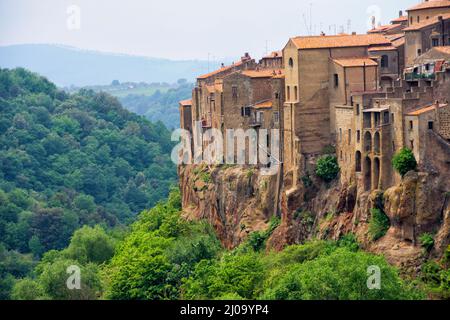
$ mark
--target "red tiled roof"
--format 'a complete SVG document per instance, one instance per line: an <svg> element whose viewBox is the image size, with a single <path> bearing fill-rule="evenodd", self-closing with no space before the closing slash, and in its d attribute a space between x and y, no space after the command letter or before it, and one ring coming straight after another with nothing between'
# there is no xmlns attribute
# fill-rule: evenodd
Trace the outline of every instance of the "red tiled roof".
<svg viewBox="0 0 450 320"><path fill-rule="evenodd" d="M450 7L450 0L431 0L419 4L407 9L407 11L411 11L427 9L434 8L441 8Z"/></svg>
<svg viewBox="0 0 450 320"><path fill-rule="evenodd" d="M309 49L334 48L357 47L364 47L372 45L386 45L390 44L389 40L381 34L366 34L362 35L348 35L326 36L318 36L300 37L296 37L291 39L296 46L300 50Z"/></svg>
<svg viewBox="0 0 450 320"><path fill-rule="evenodd" d="M450 56L450 46L437 46L439 47L434 47L435 50L441 52L445 54L449 54Z"/></svg>
<svg viewBox="0 0 450 320"><path fill-rule="evenodd" d="M433 25L439 22L438 17L438 16L428 19L421 21L423 22L417 23L416 23L404 29L404 31L415 31L420 30L423 28L425 28ZM450 19L450 14L446 14L442 16L444 20Z"/></svg>
<svg viewBox="0 0 450 320"><path fill-rule="evenodd" d="M435 109L435 105L434 104L432 105L423 107L416 110L407 114L407 116L417 116L434 110ZM446 104L441 104L440 103L439 108L445 107L448 105Z"/></svg>
<svg viewBox="0 0 450 320"><path fill-rule="evenodd" d="M369 34L378 33L386 32L387 31L398 28L402 28L402 25L398 24L389 24L391 25L386 25L380 26L374 29L368 31Z"/></svg>
<svg viewBox="0 0 450 320"><path fill-rule="evenodd" d="M394 51L398 49L394 46L376 46L378 47L373 47L369 48L370 53L371 52L382 51Z"/></svg>
<svg viewBox="0 0 450 320"><path fill-rule="evenodd" d="M178 103L182 106L192 106L192 99L186 99L188 100L183 100Z"/></svg>
<svg viewBox="0 0 450 320"><path fill-rule="evenodd" d="M408 17L406 16L401 16L401 17L391 20L392 23L401 22L408 21Z"/></svg>
<svg viewBox="0 0 450 320"><path fill-rule="evenodd" d="M337 59L333 59L334 62L339 65L343 67L356 67L371 66L375 66L379 65L375 61L371 59L366 57L361 57L363 58L351 58Z"/></svg>
<svg viewBox="0 0 450 320"><path fill-rule="evenodd" d="M275 51L273 52L272 52L268 55L264 56L263 58L267 59L274 58L282 58L282 51Z"/></svg>
<svg viewBox="0 0 450 320"><path fill-rule="evenodd" d="M258 103L253 106L254 109L259 109L272 108L273 104L274 103L270 100L266 100L268 101L265 101Z"/></svg>
<svg viewBox="0 0 450 320"><path fill-rule="evenodd" d="M262 69L264 70L248 70L242 71L242 74L251 78L269 78L274 77L280 75L280 72L278 72L282 70Z"/></svg>
<svg viewBox="0 0 450 320"><path fill-rule="evenodd" d="M235 63L229 66L226 66L212 72L200 76L196 79L206 79L210 77L218 74L225 71L230 70L235 67L237 67L243 64L243 62L241 61L236 63Z"/></svg>

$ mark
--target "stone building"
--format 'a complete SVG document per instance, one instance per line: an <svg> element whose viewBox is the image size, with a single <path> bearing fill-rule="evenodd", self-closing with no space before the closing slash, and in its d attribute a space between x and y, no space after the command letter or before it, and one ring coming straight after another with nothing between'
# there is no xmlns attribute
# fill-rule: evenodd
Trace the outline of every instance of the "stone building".
<svg viewBox="0 0 450 320"><path fill-rule="evenodd" d="M428 20L440 16L438 15L450 14L450 0L426 0L421 3L414 6L408 9L407 8L409 26L411 27L422 23Z"/></svg>
<svg viewBox="0 0 450 320"><path fill-rule="evenodd" d="M262 58L257 64L247 53L239 63L235 63L230 66L224 66L220 69L199 77L196 86L193 91L193 96L190 108L186 105L186 101L180 102L180 114L183 119L181 123L181 127L192 132L196 122L200 123L203 133L212 128L221 131L223 139L223 150L225 157L231 146L227 146L227 130L231 129L236 130L241 129L245 132L249 129L254 129L257 133L257 145L267 150L271 148L271 129L281 129L283 124L282 119L284 96L284 78L281 52L275 52L270 55ZM264 141L260 141L258 132L262 129L268 130L268 136ZM272 156L280 162L282 158L281 152ZM237 141L234 142L235 162L237 155ZM249 151L247 147L246 163L250 164ZM257 159L261 163L265 163L268 159ZM191 125L188 124L189 112L190 112Z"/></svg>
<svg viewBox="0 0 450 320"><path fill-rule="evenodd" d="M346 105L350 99L350 92L354 90L375 90L379 85L378 79L379 73L378 63L370 58L369 50L378 47L386 47L391 46L391 42L384 36L379 34L359 35L351 35L304 37L291 38L283 50L283 55L285 64L286 100L284 106L284 163L287 180L292 182L291 188L295 189L299 179L299 172L303 170L308 157L320 154L325 147L334 143L336 122L334 108L335 104Z"/></svg>
<svg viewBox="0 0 450 320"><path fill-rule="evenodd" d="M450 60L450 55L445 58L443 54L447 49L434 48L435 54L427 53L416 60L433 66L427 76L420 75L408 77L405 73L404 79L396 81L394 87L389 90L382 90L371 92L352 93L352 105L335 105L336 121L336 128L338 132L337 151L341 171L341 183L356 184L363 190L385 189L399 182L401 177L392 169L392 159L395 153L405 147L412 149L420 166L426 168L442 169L445 173L450 169L448 159L429 157L430 145L437 146L443 150L440 154L444 156L446 148L450 148L448 141L448 124L450 120L448 102L450 98L450 71L448 67ZM441 60L432 60L433 55ZM435 101L440 101L438 108Z"/></svg>
<svg viewBox="0 0 450 320"><path fill-rule="evenodd" d="M416 58L434 47L450 45L450 11L449 13L436 16L426 19L419 23L416 23L404 29L405 33L405 65L410 66Z"/></svg>
<svg viewBox="0 0 450 320"><path fill-rule="evenodd" d="M239 62L199 77L191 101L180 102L181 126L193 130L195 122L200 122L204 131L211 128L220 130L225 138L227 129L281 129L282 151L277 157L283 164L284 185L288 203L301 187L301 176L313 170L316 159L330 146L335 146L341 172L341 184L356 184L359 190L385 189L399 182L401 177L392 169L392 157L405 146L412 149L420 165L431 170L443 170L449 173L450 133L450 114L448 101L450 97L450 1L429 1L408 9L408 17L402 13L387 26L380 26L363 35L351 35L296 37L290 39L282 51L274 52L264 57L257 63L246 53ZM258 144L270 150L270 138L264 141L258 140ZM224 141L224 153L231 147ZM439 153L434 157L427 156L434 151Z"/></svg>

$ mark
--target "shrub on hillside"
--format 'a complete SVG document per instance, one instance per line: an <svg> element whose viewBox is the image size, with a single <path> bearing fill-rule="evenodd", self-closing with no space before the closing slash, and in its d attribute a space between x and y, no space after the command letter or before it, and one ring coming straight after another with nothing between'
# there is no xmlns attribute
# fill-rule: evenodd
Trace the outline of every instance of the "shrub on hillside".
<svg viewBox="0 0 450 320"><path fill-rule="evenodd" d="M336 178L339 173L340 170L337 159L335 156L328 155L322 157L317 161L316 170L316 174L326 182L330 182Z"/></svg>
<svg viewBox="0 0 450 320"><path fill-rule="evenodd" d="M417 167L417 162L412 151L413 150L411 150L407 148L403 148L402 150L393 157L392 163L395 170L399 172L402 177L408 172L416 169Z"/></svg>

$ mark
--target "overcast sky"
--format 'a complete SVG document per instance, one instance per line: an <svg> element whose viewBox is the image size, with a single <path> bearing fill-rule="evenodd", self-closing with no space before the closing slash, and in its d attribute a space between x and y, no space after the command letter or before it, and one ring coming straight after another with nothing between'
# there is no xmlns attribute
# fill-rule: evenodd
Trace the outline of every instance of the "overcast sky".
<svg viewBox="0 0 450 320"><path fill-rule="evenodd" d="M48 43L68 45L85 49L176 59L207 59L209 54L210 58L237 57L248 51L257 58L266 52L266 46L269 51L280 49L285 45L289 37L323 31L328 34L343 31L356 31L361 34L367 30L371 15L376 15L383 24L398 16L399 10L403 10L421 1L419 0L226 0L221 1L217 0L0 0L0 45L31 43ZM310 9L312 13L312 21L310 24Z"/></svg>

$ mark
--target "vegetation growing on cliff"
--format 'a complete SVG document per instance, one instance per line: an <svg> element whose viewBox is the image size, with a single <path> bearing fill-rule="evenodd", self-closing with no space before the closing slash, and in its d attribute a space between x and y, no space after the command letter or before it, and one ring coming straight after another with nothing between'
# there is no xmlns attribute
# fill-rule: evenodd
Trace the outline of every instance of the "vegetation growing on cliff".
<svg viewBox="0 0 450 320"><path fill-rule="evenodd" d="M335 179L338 175L340 171L340 170L337 159L335 156L327 155L326 156L322 156L317 162L316 169L316 174L326 182L330 182Z"/></svg>
<svg viewBox="0 0 450 320"><path fill-rule="evenodd" d="M409 171L416 170L417 166L417 162L411 149L405 148L401 150L393 157L392 162L394 169L398 171L402 177L408 173Z"/></svg>

